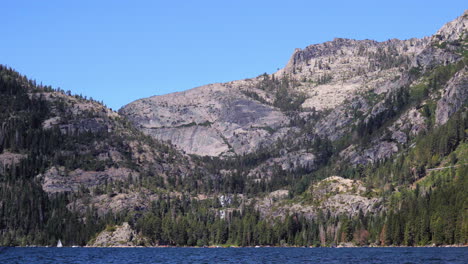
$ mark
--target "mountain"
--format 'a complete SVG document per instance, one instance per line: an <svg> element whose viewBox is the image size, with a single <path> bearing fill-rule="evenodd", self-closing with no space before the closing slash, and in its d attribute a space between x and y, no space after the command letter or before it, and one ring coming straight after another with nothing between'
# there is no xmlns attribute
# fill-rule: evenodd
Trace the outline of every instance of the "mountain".
<svg viewBox="0 0 468 264"><path fill-rule="evenodd" d="M407 86L414 82L415 78L409 74L410 69L426 69L441 64L452 63L460 59L462 55L454 53L450 45L443 50L434 46L441 42L457 41L456 37L466 31L466 20L463 16L441 28L432 38L401 40L394 39L383 42L365 40L335 39L329 42L309 46L302 50L297 48L285 68L271 75L264 74L255 78L224 83L212 84L181 92L138 100L123 107L119 112L127 117L133 122L146 134L161 140L170 141L177 147L187 153L205 156L230 156L251 153L263 146L268 145L298 130L297 124L291 123L297 119L305 119L318 113L323 115L314 126L313 131L321 136L328 135L334 140L340 137L346 131L342 129L355 117L344 110L350 107L366 116L380 109L373 110L377 102L370 102L368 97L382 102L384 96L403 86Z"/></svg>
<svg viewBox="0 0 468 264"><path fill-rule="evenodd" d="M137 100L114 112L97 101L41 85L4 66L0 67L0 238L1 245L54 245L59 238L65 245L241 245L308 245L327 246L339 244L372 245L468 244L468 213L466 209L468 181L468 115L467 32L468 10L463 15L445 25L434 36L417 39L384 41L337 39L295 50L285 67L272 74L263 74L255 78L208 85L181 92Z"/></svg>

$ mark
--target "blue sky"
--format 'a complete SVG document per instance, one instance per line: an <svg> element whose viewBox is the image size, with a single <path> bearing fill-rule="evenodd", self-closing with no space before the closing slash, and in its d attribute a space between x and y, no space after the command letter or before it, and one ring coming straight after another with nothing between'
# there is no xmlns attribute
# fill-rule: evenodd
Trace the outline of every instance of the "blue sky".
<svg viewBox="0 0 468 264"><path fill-rule="evenodd" d="M462 14L467 5L465 1L412 1L408 0L378 1L303 1L299 0L279 1L243 1L204 0L192 1L122 1L118 0L100 1L46 1L0 0L1 21L0 34L0 64L5 64L42 83L97 99L115 110L136 99L188 89L205 84L253 77L265 72L271 73L285 65L294 49L340 37L359 39L372 39L383 41L393 37L402 39L432 35L444 24Z"/></svg>

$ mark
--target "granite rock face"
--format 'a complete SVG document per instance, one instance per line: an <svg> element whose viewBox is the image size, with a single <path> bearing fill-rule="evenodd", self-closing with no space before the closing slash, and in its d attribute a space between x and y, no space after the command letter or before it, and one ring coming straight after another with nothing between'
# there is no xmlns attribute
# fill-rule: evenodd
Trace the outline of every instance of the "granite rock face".
<svg viewBox="0 0 468 264"><path fill-rule="evenodd" d="M264 179L269 179L275 172L275 170L281 170L289 172L293 172L300 169L305 170L311 170L315 168L316 164L316 156L312 153L308 153L302 150L284 154L279 157L269 159L257 167L253 169L249 172L248 176L259 180Z"/></svg>
<svg viewBox="0 0 468 264"><path fill-rule="evenodd" d="M369 163L373 163L384 159L389 157L395 153L399 151L397 143L393 142L385 141L379 141L374 145L370 147L363 150L357 150L355 145L352 145L341 152L340 156L348 160L351 164L356 165L360 164L364 165Z"/></svg>
<svg viewBox="0 0 468 264"><path fill-rule="evenodd" d="M463 104L467 101L468 97L468 67L465 65L464 69L457 73L448 83L442 93L442 98L437 102L436 115L436 125L442 125L446 123L450 117L452 115L461 108Z"/></svg>
<svg viewBox="0 0 468 264"><path fill-rule="evenodd" d="M85 197L78 199L72 203L68 204L67 208L72 211L81 213L83 215L85 214L87 209L91 206L96 209L98 215L103 216L109 213L116 213L124 211L128 211L139 212L147 210L150 206L152 202L158 199L157 195L145 189L142 189L137 192L112 193L106 194L96 195L89 197Z"/></svg>
<svg viewBox="0 0 468 264"><path fill-rule="evenodd" d="M310 188L310 190L315 200L319 202L319 207L323 210L328 210L333 214L338 215L342 214L355 215L361 212L365 214L375 212L382 208L380 206L381 198L374 198L366 197L366 192L372 192L366 188L361 181L357 180L346 179L337 176L333 176L323 180Z"/></svg>
<svg viewBox="0 0 468 264"><path fill-rule="evenodd" d="M274 132L288 123L287 117L280 111L272 106L263 104L244 95L239 89L243 81L225 84L216 84L199 87L188 91L147 98L136 101L122 108L120 112L131 120L145 133L157 139L171 142L186 153L204 156L228 156L234 154L248 153L256 149L262 144L267 144L276 136Z"/></svg>

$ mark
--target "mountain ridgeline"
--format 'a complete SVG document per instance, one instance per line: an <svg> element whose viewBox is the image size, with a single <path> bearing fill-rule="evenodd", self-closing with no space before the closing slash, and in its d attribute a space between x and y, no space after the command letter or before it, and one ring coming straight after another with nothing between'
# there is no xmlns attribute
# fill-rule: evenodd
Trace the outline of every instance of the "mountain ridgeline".
<svg viewBox="0 0 468 264"><path fill-rule="evenodd" d="M207 85L182 92L136 100L115 113L97 101L39 84L5 66L0 67L0 246L55 245L60 238L64 245L121 246L206 246L210 245L241 246L267 245L274 246L316 246L351 245L406 246L468 244L468 51L468 14L466 10L463 15L445 25L432 36L419 39L383 41L338 39L296 50L285 67L272 74L263 74L255 78Z"/></svg>

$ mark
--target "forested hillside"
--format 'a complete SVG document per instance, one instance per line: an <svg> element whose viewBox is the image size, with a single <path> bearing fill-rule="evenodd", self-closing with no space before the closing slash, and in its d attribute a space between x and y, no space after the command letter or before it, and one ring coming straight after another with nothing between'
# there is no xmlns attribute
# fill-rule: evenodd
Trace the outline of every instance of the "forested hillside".
<svg viewBox="0 0 468 264"><path fill-rule="evenodd" d="M0 66L0 73L0 180L0 223L1 243L7 245L49 245L61 238L71 244L84 244L98 231L102 230L106 223L119 220L120 211L108 216L108 210L98 211L99 206L94 205L89 199L88 195L98 196L105 194L110 197L133 184L156 189L167 181L169 185L185 178L196 180L195 176L200 169L194 167L189 158L180 154L169 145L159 143L143 135L132 127L127 121L97 102L46 86L39 85L5 66ZM150 201L136 205L128 198L121 209L130 210L137 206L144 207L149 205ZM79 210L72 207L78 202L82 205Z"/></svg>

